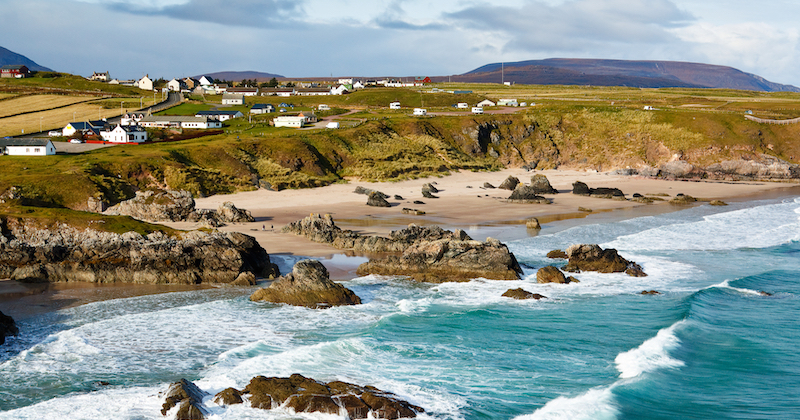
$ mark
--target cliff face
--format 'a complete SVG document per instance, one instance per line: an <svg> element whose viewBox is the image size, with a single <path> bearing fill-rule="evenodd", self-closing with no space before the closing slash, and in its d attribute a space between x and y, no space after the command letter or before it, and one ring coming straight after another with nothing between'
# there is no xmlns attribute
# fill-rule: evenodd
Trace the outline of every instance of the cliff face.
<svg viewBox="0 0 800 420"><path fill-rule="evenodd" d="M145 236L132 232L117 234L90 229L80 230L64 225L49 229L40 229L26 224L24 219L9 218L5 220L0 237L0 277L24 281L68 282L73 281L103 283L124 282L133 283L170 284L229 283L244 285L255 283L256 276L273 277L279 275L276 265L272 264L267 253L252 237L238 233L206 233L198 231L185 232L180 238L170 237L161 232L155 232Z"/></svg>

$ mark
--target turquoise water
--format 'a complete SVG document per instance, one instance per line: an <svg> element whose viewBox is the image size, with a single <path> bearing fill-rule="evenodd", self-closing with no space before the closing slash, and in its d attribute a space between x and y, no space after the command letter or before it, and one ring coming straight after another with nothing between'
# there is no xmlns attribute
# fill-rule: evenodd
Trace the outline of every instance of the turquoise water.
<svg viewBox="0 0 800 420"><path fill-rule="evenodd" d="M735 204L724 209L702 206L667 214L599 224L588 224L508 243L527 273L521 281L474 280L468 283L416 284L402 279L368 276L346 282L366 303L358 306L317 310L248 302L249 289L220 289L147 296L94 303L21 322L22 337L12 338L0 352L0 419L161 419L159 394L171 382L185 376L212 394L229 386L241 388L255 375L287 376L295 372L324 381L341 380L380 387L426 409L423 419L792 419L800 414L800 280L800 198ZM641 264L649 276L637 279L621 274L578 273L579 285L540 285L535 282L535 268L554 262L544 257L548 251L581 242L617 248L622 255ZM337 418L333 416L292 414L280 409L266 411L240 406L221 408L208 401L214 419L244 419ZM548 296L544 301L513 301L500 296L506 289L518 287ZM659 290L662 295L642 296L639 291ZM285 258L282 270L294 262Z"/></svg>

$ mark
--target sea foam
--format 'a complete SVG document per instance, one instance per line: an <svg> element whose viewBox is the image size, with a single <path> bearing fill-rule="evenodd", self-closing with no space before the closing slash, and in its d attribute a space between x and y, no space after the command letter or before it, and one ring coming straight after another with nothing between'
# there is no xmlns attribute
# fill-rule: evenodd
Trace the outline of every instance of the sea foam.
<svg viewBox="0 0 800 420"><path fill-rule="evenodd" d="M675 330L687 321L680 321L667 328L660 330L655 337L649 339L637 348L620 354L615 359L616 366L620 373L620 378L626 379L637 377L645 373L666 368L677 368L684 366L684 362L670 357L669 352L680 345L680 341L675 334Z"/></svg>

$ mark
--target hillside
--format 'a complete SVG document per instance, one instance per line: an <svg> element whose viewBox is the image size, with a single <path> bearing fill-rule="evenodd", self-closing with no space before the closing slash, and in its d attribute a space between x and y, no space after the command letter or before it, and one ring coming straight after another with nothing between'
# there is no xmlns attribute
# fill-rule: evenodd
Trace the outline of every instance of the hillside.
<svg viewBox="0 0 800 420"><path fill-rule="evenodd" d="M734 68L707 64L669 61L636 61L589 59L554 59L532 60L509 63L495 63L486 65L461 75L451 77L453 81L484 83L500 83L503 66L505 76L502 80L528 84L550 84L639 87L651 88L672 87L695 87L775 92L781 91L800 92L798 87L770 82L759 76L743 72Z"/></svg>
<svg viewBox="0 0 800 420"><path fill-rule="evenodd" d="M29 70L34 71L54 71L36 63L28 58L20 54L14 52L0 46L0 66L11 65L25 65Z"/></svg>

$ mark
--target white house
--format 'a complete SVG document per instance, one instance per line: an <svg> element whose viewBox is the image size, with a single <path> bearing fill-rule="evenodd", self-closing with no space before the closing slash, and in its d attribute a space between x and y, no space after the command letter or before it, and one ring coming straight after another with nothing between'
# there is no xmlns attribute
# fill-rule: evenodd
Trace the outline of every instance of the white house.
<svg viewBox="0 0 800 420"><path fill-rule="evenodd" d="M414 108L413 113L414 116L426 116L427 114L427 110L422 108Z"/></svg>
<svg viewBox="0 0 800 420"><path fill-rule="evenodd" d="M394 101L389 104L389 108L395 110L397 110L401 109L401 103L398 101Z"/></svg>
<svg viewBox="0 0 800 420"><path fill-rule="evenodd" d="M310 124L318 122L318 118L313 112L311 113L306 114L301 112L298 116L304 118L304 123L306 124Z"/></svg>
<svg viewBox="0 0 800 420"><path fill-rule="evenodd" d="M499 107L500 106L515 106L513 107L519 106L517 99L499 99L497 103Z"/></svg>
<svg viewBox="0 0 800 420"><path fill-rule="evenodd" d="M353 83L353 79L351 78L340 78L342 79L338 79L338 84L343 85L352 85Z"/></svg>
<svg viewBox="0 0 800 420"><path fill-rule="evenodd" d="M172 91L179 92L185 88L185 86L184 82L173 78L172 80L168 82L166 86L168 90Z"/></svg>
<svg viewBox="0 0 800 420"><path fill-rule="evenodd" d="M167 127L180 128L199 129L222 128L222 123L218 120L206 117L186 116L158 116L150 115L140 120L140 124L144 127Z"/></svg>
<svg viewBox="0 0 800 420"><path fill-rule="evenodd" d="M4 139L0 139L0 155L21 156L38 156L55 155L56 151L52 142L48 139L23 139L8 138Z"/></svg>
<svg viewBox="0 0 800 420"><path fill-rule="evenodd" d="M259 88L243 87L232 87L227 89L228 94L229 93L236 94L240 94L246 96L257 96L259 92Z"/></svg>
<svg viewBox="0 0 800 420"><path fill-rule="evenodd" d="M142 112L129 112L121 116L120 123L122 125L137 125L140 120L146 116L146 114Z"/></svg>
<svg viewBox="0 0 800 420"><path fill-rule="evenodd" d="M496 106L496 103L490 100L486 99L477 104L476 106L479 107L485 107Z"/></svg>
<svg viewBox="0 0 800 420"><path fill-rule="evenodd" d="M209 111L197 111L194 117L201 117L219 120L221 122L234 118L240 118L245 115L240 111L216 110L211 110Z"/></svg>
<svg viewBox="0 0 800 420"><path fill-rule="evenodd" d="M100 73L96 72L93 72L92 77L91 75L90 80L95 81L107 82L111 79L109 73L109 72Z"/></svg>
<svg viewBox="0 0 800 420"><path fill-rule="evenodd" d="M214 84L214 79L210 77L206 76L202 76L198 81L199 81L200 85L205 86L210 86Z"/></svg>
<svg viewBox="0 0 800 420"><path fill-rule="evenodd" d="M137 81L136 84L140 89L147 90L153 90L153 82L149 77L149 75L147 75Z"/></svg>
<svg viewBox="0 0 800 420"><path fill-rule="evenodd" d="M469 104L464 102L461 102L457 103L457 108L460 109L467 109L469 108Z"/></svg>
<svg viewBox="0 0 800 420"><path fill-rule="evenodd" d="M331 95L342 95L348 92L348 89L343 85L338 85L340 86L332 87L331 90Z"/></svg>
<svg viewBox="0 0 800 420"><path fill-rule="evenodd" d="M232 93L225 93L222 97L222 105L244 105L244 94Z"/></svg>
<svg viewBox="0 0 800 420"><path fill-rule="evenodd" d="M357 81L353 83L352 84L353 89L361 89L365 88L365 86L361 81Z"/></svg>
<svg viewBox="0 0 800 420"><path fill-rule="evenodd" d="M114 143L142 143L147 141L147 132L142 128L138 126L125 126L118 124L115 128L108 130L103 130L99 132L103 140Z"/></svg>
<svg viewBox="0 0 800 420"><path fill-rule="evenodd" d="M650 106L644 106L644 108L642 109L647 110L654 110L654 107Z"/></svg>
<svg viewBox="0 0 800 420"><path fill-rule="evenodd" d="M275 111L275 107L271 104L265 104L261 103L259 104L255 104L251 107L250 112L252 114L261 114L270 113Z"/></svg>
<svg viewBox="0 0 800 420"><path fill-rule="evenodd" d="M62 135L65 137L69 137L73 135L78 132L85 133L91 131L98 132L107 122L103 120L96 120L98 121L80 122L72 122L67 124L62 130Z"/></svg>
<svg viewBox="0 0 800 420"><path fill-rule="evenodd" d="M273 123L275 127L282 127L301 128L305 125L306 119L304 116L281 116L273 118Z"/></svg>
<svg viewBox="0 0 800 420"><path fill-rule="evenodd" d="M483 108L481 107L475 106L477 107L472 107L471 112L474 114L483 114L484 112Z"/></svg>

